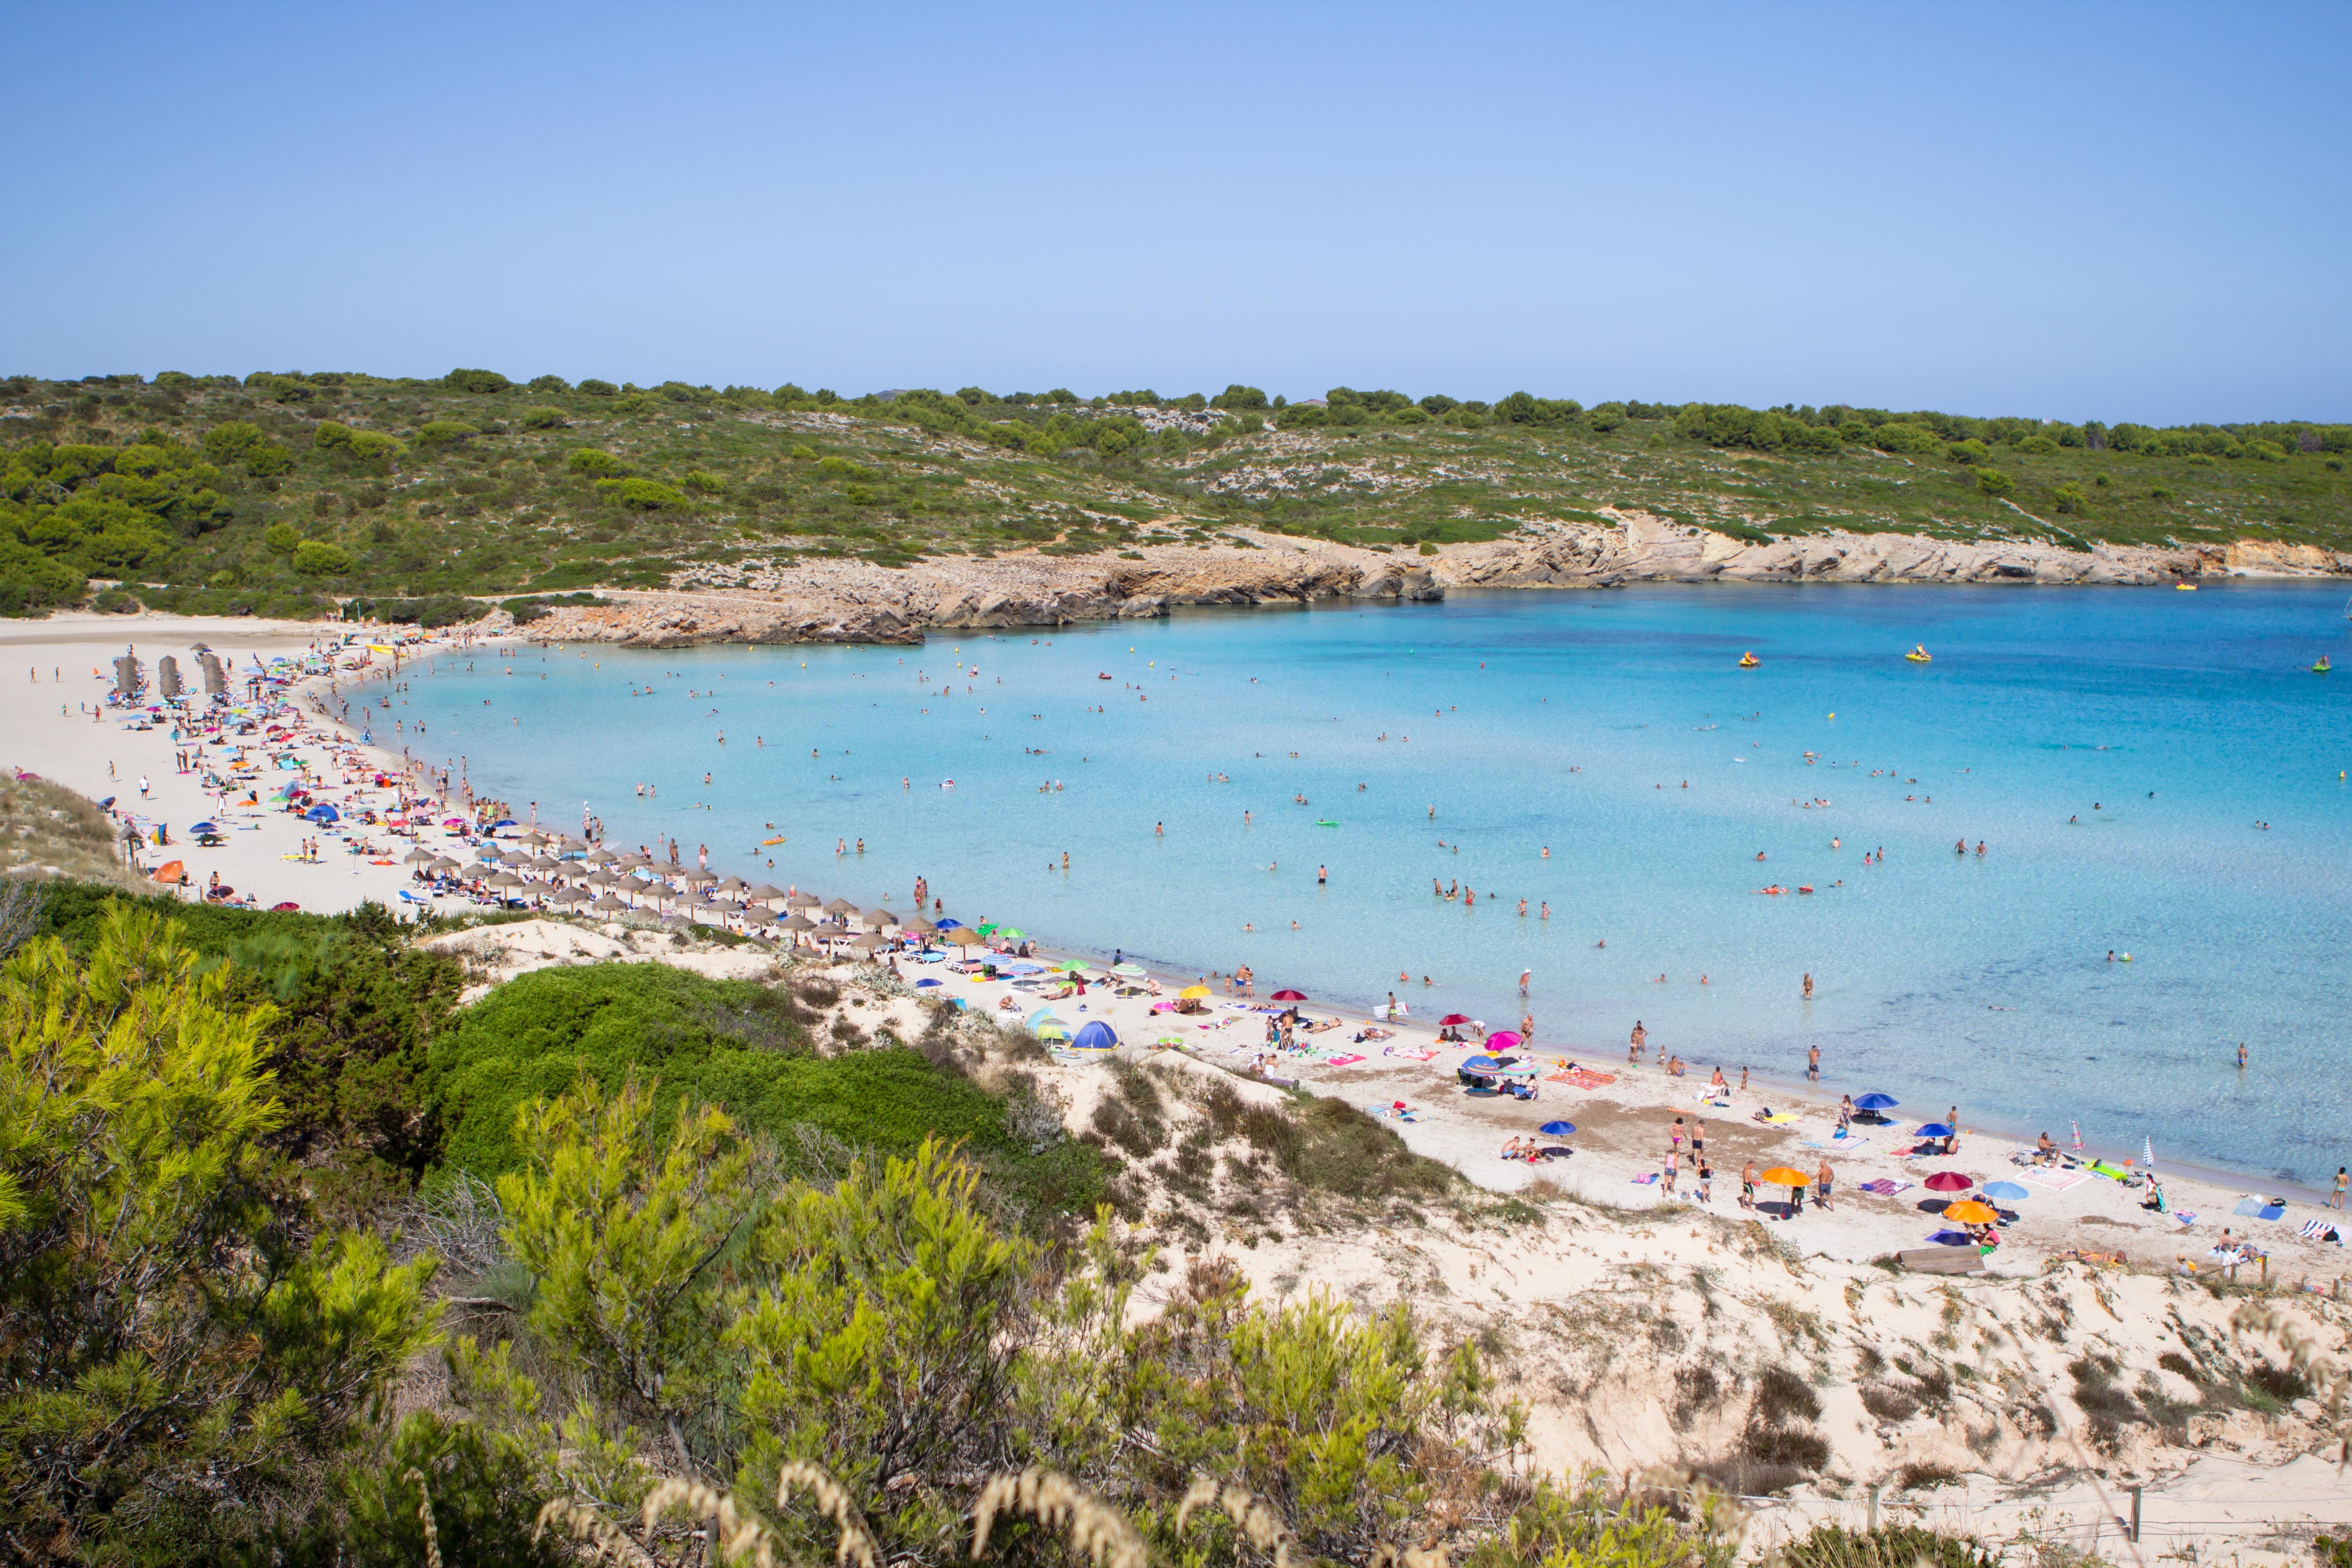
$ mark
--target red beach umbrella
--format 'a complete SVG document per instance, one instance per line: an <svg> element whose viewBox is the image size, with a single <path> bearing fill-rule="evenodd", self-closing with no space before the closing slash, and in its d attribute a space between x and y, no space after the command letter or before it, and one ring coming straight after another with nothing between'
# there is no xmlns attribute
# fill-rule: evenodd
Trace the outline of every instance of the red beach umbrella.
<svg viewBox="0 0 2352 1568"><path fill-rule="evenodd" d="M1923 1184L1929 1190L1938 1192L1958 1192L1966 1190L1976 1184L1971 1178L1958 1172L1947 1171L1937 1173L1928 1177Z"/></svg>
<svg viewBox="0 0 2352 1568"><path fill-rule="evenodd" d="M1303 1002L1308 1000L1305 994L1293 988L1273 992L1271 999L1276 1001L1291 1002Z"/></svg>
<svg viewBox="0 0 2352 1568"><path fill-rule="evenodd" d="M1473 1022L1469 1016L1457 1013L1446 1015L1439 1020L1439 1026L1446 1027L1456 1026Z"/></svg>

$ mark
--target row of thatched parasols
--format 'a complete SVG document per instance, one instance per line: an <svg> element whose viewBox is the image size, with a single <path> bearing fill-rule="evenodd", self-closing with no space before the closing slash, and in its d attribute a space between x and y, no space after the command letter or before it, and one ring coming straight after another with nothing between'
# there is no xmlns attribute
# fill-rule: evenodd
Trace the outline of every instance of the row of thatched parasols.
<svg viewBox="0 0 2352 1568"><path fill-rule="evenodd" d="M940 939L961 947L980 944L985 940L964 927L952 927L944 932L919 914L906 920L885 909L860 910L844 898L823 903L814 897L702 870L675 871L645 856L624 855L551 834L531 833L521 841L541 849L536 855L483 846L471 866L422 847L407 855L403 862L429 875L477 880L508 897L526 893L550 905L602 914L643 913L650 907L663 910L663 924L680 927L740 919L748 929L766 927L796 939L806 931L870 951L890 941L885 931ZM851 917L865 929L853 934L845 922ZM824 921L810 917L813 910L833 918Z"/></svg>

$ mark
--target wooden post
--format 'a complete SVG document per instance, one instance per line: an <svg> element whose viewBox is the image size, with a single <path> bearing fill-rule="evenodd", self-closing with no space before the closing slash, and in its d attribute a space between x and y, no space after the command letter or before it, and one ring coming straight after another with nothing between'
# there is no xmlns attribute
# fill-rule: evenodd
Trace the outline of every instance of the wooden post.
<svg viewBox="0 0 2352 1568"><path fill-rule="evenodd" d="M2129 1540L2136 1544L2140 1540L2143 1486L2135 1484L2131 1489L2131 1508L2129 1526Z"/></svg>
<svg viewBox="0 0 2352 1568"><path fill-rule="evenodd" d="M1868 1488L1867 1505L1867 1530L1874 1534L1878 1526L1878 1504L1883 1483L1874 1483Z"/></svg>

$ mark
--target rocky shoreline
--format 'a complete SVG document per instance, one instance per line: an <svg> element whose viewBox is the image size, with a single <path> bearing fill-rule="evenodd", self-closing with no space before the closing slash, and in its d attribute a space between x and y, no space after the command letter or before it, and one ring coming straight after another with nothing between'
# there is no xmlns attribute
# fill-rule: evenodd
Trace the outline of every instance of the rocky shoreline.
<svg viewBox="0 0 2352 1568"><path fill-rule="evenodd" d="M1644 513L1604 511L1608 523L1545 520L1493 542L1448 545L1427 556L1235 530L1243 544L1146 546L1126 557L1013 554L983 559L929 559L902 569L842 560L698 568L680 587L659 591L608 591L604 605L558 607L530 626L532 637L652 647L720 642L917 644L931 630L1024 627L1164 616L1176 606L1281 604L1344 599L1437 600L1450 588L1605 589L1646 582L1907 583L2129 585L2228 574L2352 576L2352 555L2252 540L2166 549L2096 545L2084 552L2039 541L1968 542L1906 534L1822 532L1757 543Z"/></svg>

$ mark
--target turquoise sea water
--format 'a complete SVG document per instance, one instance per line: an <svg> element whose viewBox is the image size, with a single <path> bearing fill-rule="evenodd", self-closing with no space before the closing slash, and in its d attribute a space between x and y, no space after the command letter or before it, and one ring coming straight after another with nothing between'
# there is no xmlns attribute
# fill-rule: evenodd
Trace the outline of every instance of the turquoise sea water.
<svg viewBox="0 0 2352 1568"><path fill-rule="evenodd" d="M429 729L385 738L437 764L464 754L474 786L574 827L584 800L616 843L709 845L713 866L906 910L919 872L958 917L1006 919L1047 943L1200 973L1249 963L1262 982L1360 1006L1396 991L1421 1018L1453 1010L1515 1025L1525 968L1540 1042L1617 1060L1634 1019L1691 1063L1793 1078L1818 1044L1828 1087L1885 1089L1926 1115L1957 1102L1972 1123L2139 1147L2262 1177L2315 1184L2352 1155L2342 1049L2352 923L2352 672L2310 674L2315 655L2349 652L2338 585L2231 583L2200 590L1708 585L1594 593L1458 594L1439 605L1196 611L1162 621L935 637L923 648L535 649L437 664L389 715ZM1432 896L1432 879L1475 889L1475 906Z"/></svg>

